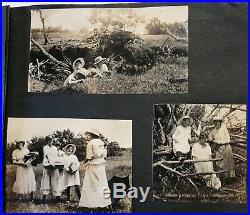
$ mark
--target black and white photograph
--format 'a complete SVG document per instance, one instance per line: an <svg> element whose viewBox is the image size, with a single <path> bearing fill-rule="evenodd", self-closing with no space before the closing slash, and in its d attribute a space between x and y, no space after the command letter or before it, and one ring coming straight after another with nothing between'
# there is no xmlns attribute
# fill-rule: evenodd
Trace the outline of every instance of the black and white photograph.
<svg viewBox="0 0 250 215"><path fill-rule="evenodd" d="M154 107L153 130L153 184L154 200L169 202L190 202L213 203L247 203L247 124L246 120L247 114L247 109L246 105L236 104L156 104Z"/></svg>
<svg viewBox="0 0 250 215"><path fill-rule="evenodd" d="M188 6L157 6L159 7L117 8L79 8L57 9L43 9L31 10L30 55L30 59L28 79L28 92L72 94L78 93L85 94L184 94L188 92Z"/></svg>
<svg viewBox="0 0 250 215"><path fill-rule="evenodd" d="M7 141L5 151L5 163L6 167L5 178L5 204L6 212L131 212L132 208L132 200L126 196L118 198L113 194L114 183L121 183L126 192L132 185L132 120L82 119L60 118L8 118Z"/></svg>

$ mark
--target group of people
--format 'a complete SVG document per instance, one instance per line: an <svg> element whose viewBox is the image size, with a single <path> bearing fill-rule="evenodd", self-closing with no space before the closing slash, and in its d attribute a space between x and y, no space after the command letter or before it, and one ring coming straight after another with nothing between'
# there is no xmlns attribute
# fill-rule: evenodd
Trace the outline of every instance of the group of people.
<svg viewBox="0 0 250 215"><path fill-rule="evenodd" d="M62 192L66 192L67 201L70 201L71 187L74 187L79 200L79 207L88 208L104 208L111 205L111 198L104 193L103 192L104 189L108 189L108 184L105 167L107 152L106 147L100 136L100 132L92 130L85 133L87 141L86 154L86 158L84 163L85 169L84 179L83 177L81 192L80 189L80 176L79 172L80 164L76 155L75 156L76 148L75 144L69 144L64 147L64 150L61 149L61 145L59 141L50 137L46 137L46 144L43 148L43 163L42 161L43 171L40 189L42 193L44 202L47 202L47 196L51 193L57 203L61 201ZM33 194L38 189L32 164L30 160L26 161L25 157L30 153L25 145L25 141L19 141L16 143L17 147L12 153L13 163L17 165L16 180L13 187L13 191L20 199L23 194L29 194L31 201L34 197Z"/></svg>
<svg viewBox="0 0 250 215"><path fill-rule="evenodd" d="M85 62L83 58L78 58L74 61L72 66L74 71L73 72L73 73L68 76L64 83L64 86L66 86L70 85L84 82L85 79L89 77L96 78L94 77L100 78L104 76L105 75L110 75L110 73L106 64L105 65L106 58L104 58L100 56L99 56L95 58L94 67L87 68L89 69L84 68L85 64Z"/></svg>
<svg viewBox="0 0 250 215"><path fill-rule="evenodd" d="M230 143L230 136L228 130L226 126L223 122L222 118L217 117L213 119L214 127L212 131L208 135L203 131L199 123L195 122L195 124L190 116L184 116L180 121L174 132L172 136L173 144L173 151L176 157L180 160L190 157L195 161L194 166L197 173L202 173L203 177L206 182L208 187L219 189L224 184L229 181L233 178L235 178L235 167L233 154L232 149ZM210 159L215 159L215 163ZM217 171L218 175L216 173Z"/></svg>

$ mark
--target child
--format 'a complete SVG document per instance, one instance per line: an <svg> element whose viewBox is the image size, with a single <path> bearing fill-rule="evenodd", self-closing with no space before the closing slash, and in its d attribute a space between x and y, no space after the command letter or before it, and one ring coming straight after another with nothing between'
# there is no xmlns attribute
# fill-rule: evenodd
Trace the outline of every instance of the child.
<svg viewBox="0 0 250 215"><path fill-rule="evenodd" d="M86 77L87 77L89 72L84 68L85 62L83 58L78 58L73 62L73 66L74 72L68 76L64 83L64 86L68 86L69 85L83 82Z"/></svg>
<svg viewBox="0 0 250 215"><path fill-rule="evenodd" d="M206 142L206 138L204 134L205 133L200 133L199 142L198 142L193 145L192 152L192 156L193 160L209 160L213 157L211 157L212 153L211 152L211 148L209 144L207 143ZM208 162L200 162L194 163L195 169L197 173L212 173L214 172L212 160ZM215 189L219 189L221 186L221 182L219 178L214 174L211 174L207 175L203 175L203 177L205 180L207 184L207 186Z"/></svg>
<svg viewBox="0 0 250 215"><path fill-rule="evenodd" d="M70 201L70 188L73 186L75 186L75 190L79 200L81 195L79 186L80 186L79 167L80 165L77 156L75 155L74 154L76 150L76 146L72 144L68 144L65 148L66 155L65 159L64 172L64 182L66 190L67 197L67 201Z"/></svg>
<svg viewBox="0 0 250 215"><path fill-rule="evenodd" d="M18 198L20 198L20 195L25 194L30 194L30 199L33 200L33 192L36 191L36 183L34 171L29 160L25 162L24 160L25 156L29 154L29 150L28 149L24 147L25 143L24 141L20 141L16 142L17 149L13 150L12 156L13 164L16 164L17 166L16 176L16 180L13 187L13 192L18 195Z"/></svg>

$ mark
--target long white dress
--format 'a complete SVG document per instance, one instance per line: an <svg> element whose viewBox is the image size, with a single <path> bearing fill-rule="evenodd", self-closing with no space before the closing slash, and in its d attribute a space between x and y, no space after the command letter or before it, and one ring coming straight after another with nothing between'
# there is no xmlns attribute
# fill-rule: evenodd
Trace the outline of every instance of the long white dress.
<svg viewBox="0 0 250 215"><path fill-rule="evenodd" d="M81 196L79 204L79 207L94 208L98 207L103 208L111 205L111 197L107 198L104 193L104 189L109 189L108 184L105 167L105 162L106 162L105 158L107 154L103 141L99 139L94 139L88 142L87 149L86 159L90 159L88 167L86 168L85 175L83 181Z"/></svg>
<svg viewBox="0 0 250 215"><path fill-rule="evenodd" d="M77 156L72 154L72 155L67 156L65 157L64 174L64 187L66 188L72 186L78 185L79 187L80 183L79 168L80 164L78 160ZM72 174L71 174L68 172L70 167L73 169L73 167L76 171Z"/></svg>
<svg viewBox="0 0 250 215"><path fill-rule="evenodd" d="M65 179L64 170L59 170L59 174L58 187L58 191L57 191L58 193L57 194L58 196L62 194L62 193L65 188L64 183L65 183ZM60 150L58 150L58 156L59 160L63 163L65 163L66 155L64 151Z"/></svg>
<svg viewBox="0 0 250 215"><path fill-rule="evenodd" d="M230 144L229 145L230 140L230 136L228 130L224 124L222 124L222 125L219 129L215 128L212 131L209 135L209 139L212 140L218 144L217 147L216 153L216 158L223 158L223 160L219 161L216 162L216 169L219 170L226 170L229 172L226 172L222 175L226 178L231 177L235 177L235 166L232 148Z"/></svg>
<svg viewBox="0 0 250 215"><path fill-rule="evenodd" d="M181 125L179 125L174 132L172 137L173 139L173 149L174 153L179 152L186 154L190 152L190 149L189 140L191 137L191 127L189 126L185 127Z"/></svg>
<svg viewBox="0 0 250 215"><path fill-rule="evenodd" d="M36 183L34 171L32 166L25 167L20 165L17 165L16 175L16 179L13 188L13 192L17 194L27 194L36 191ZM29 150L27 148L20 149L13 150L12 157L14 163L24 163L23 159L25 155L29 154Z"/></svg>
<svg viewBox="0 0 250 215"><path fill-rule="evenodd" d="M44 168L43 169L43 176L41 182L41 189L43 193L43 195L48 195L51 189L51 192L52 190L54 196L60 196L61 194L61 192L59 186L59 171L58 169L54 169L48 168L48 166L53 165L58 158L58 151L56 147L54 146L45 145L43 149L44 156L43 163Z"/></svg>
<svg viewBox="0 0 250 215"><path fill-rule="evenodd" d="M211 159L211 154L212 156L211 149L211 148L207 142L205 146L203 146L199 143L195 143L193 146L192 151L192 156L194 160L207 160ZM210 160L210 162L200 162L194 163L195 169L197 173L204 173L208 172L209 173L214 173L213 164ZM210 174L212 175L203 175L203 177L206 181L208 187L213 187L211 188L219 189L221 186L221 182L219 178L217 178L215 174Z"/></svg>

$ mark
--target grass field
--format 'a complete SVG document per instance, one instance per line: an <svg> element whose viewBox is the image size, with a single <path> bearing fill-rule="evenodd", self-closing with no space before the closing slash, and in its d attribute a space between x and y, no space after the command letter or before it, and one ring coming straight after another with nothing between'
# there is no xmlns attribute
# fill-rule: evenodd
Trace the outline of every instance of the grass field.
<svg viewBox="0 0 250 215"><path fill-rule="evenodd" d="M186 81L188 78L188 57L178 57L180 58L169 59L164 62L160 63L156 65L150 70L143 74L134 76L130 76L122 74L114 74L110 77L104 77L100 79L91 78L87 79L84 83L80 83L76 85L70 86L66 88L64 87L62 82L45 83L45 82L30 78L30 92L44 92L67 93L72 93L95 94L153 94L176 93L180 94L188 92L188 81ZM176 80L178 81L171 81Z"/></svg>
<svg viewBox="0 0 250 215"><path fill-rule="evenodd" d="M155 64L153 67L142 74L134 75L121 74L114 72L111 77L104 77L100 79L89 78L83 83L79 83L73 86L67 87L63 87L63 81L55 80L45 82L40 80L36 79L30 77L29 84L29 92L50 92L72 94L70 93L95 94L169 94L183 94L188 92L188 56L171 57L164 58ZM139 36L150 46L159 47L165 43L171 47L185 47L188 45L182 42L176 41L172 38L166 35L143 35ZM83 44L82 38L76 36L76 41L68 41L63 38L61 40L63 45L65 43L74 44L77 42ZM50 34L50 44L45 45L49 47L54 42L58 41L58 34ZM38 40L41 45L42 41Z"/></svg>
<svg viewBox="0 0 250 215"><path fill-rule="evenodd" d="M41 204L42 193L39 191L41 182L42 174L42 165L40 164L34 168L38 190L35 194L35 198L34 202L30 202L28 198L24 199L20 202L13 199L12 189L15 179L16 166L12 165L6 165L6 211L9 212L70 212L81 211L78 207L78 200L74 191L72 188L71 200L70 204L65 202L66 198L65 194L62 195L62 203L53 203L52 201L48 201L47 204ZM108 179L115 175L118 176L125 176L129 175L132 183L132 149L127 150L122 152L122 156L107 159L106 168L107 177ZM121 200L118 206L113 210L120 212L127 212L131 211L132 203L131 199L126 198ZM83 177L85 171L83 163L80 167L80 179L82 184Z"/></svg>

